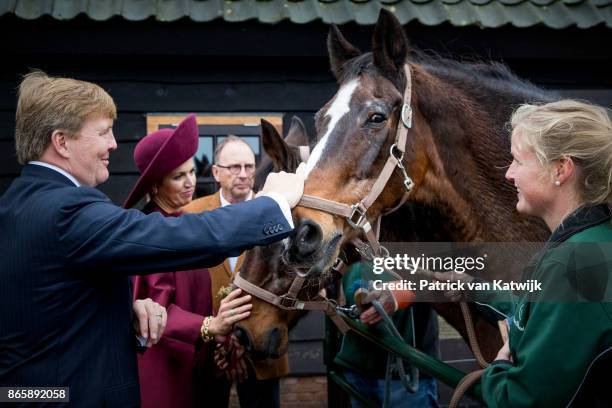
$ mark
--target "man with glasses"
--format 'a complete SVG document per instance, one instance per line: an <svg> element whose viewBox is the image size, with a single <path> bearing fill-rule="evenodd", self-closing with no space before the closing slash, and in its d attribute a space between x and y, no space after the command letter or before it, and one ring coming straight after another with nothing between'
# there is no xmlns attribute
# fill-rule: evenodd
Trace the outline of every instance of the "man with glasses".
<svg viewBox="0 0 612 408"><path fill-rule="evenodd" d="M194 200L182 209L188 213L197 213L249 200L255 195L253 191L255 167L255 155L250 146L243 140L236 136L230 135L217 145L214 154L213 175L220 187L217 193ZM238 394L242 408L264 407L269 408L279 407L279 378L288 373L288 359L286 355L278 359L255 363L247 369L247 378L237 384ZM196 367L195 399L211 406L228 407L229 395L232 382L224 377L220 379L211 378L212 367ZM244 253L238 257L228 258L222 263L209 269L211 277L211 285L213 304L213 313L217 313L224 289L229 286L233 274L240 269ZM198 361L211 362L211 358L198 358ZM240 362L239 366L244 366L244 362Z"/></svg>

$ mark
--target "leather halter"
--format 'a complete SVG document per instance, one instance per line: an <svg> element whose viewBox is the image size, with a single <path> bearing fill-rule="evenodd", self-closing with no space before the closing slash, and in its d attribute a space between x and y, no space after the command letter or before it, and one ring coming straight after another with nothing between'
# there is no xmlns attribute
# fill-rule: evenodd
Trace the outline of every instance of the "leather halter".
<svg viewBox="0 0 612 408"><path fill-rule="evenodd" d="M405 202L414 185L412 180L407 173L402 163L407 139L408 129L412 127L411 90L411 73L409 65L405 63L404 68L406 80L406 86L403 97L403 104L394 142L390 149L388 158L382 170L369 193L359 202L351 205L304 194L298 205L304 207L319 210L344 217L352 227L363 231L373 251L373 256L388 256L388 251L378 242L378 228L374 229L366 217L366 213L382 192L396 167L401 171L403 177L406 190L399 204L386 213L393 212ZM347 324L338 314L337 305L335 301L319 295L316 300L303 301L296 298L306 280L306 276L296 276L287 293L279 296L255 285L242 277L239 272L235 276L233 282L235 286L268 303L288 311L311 310L319 310L325 312L338 327L341 332L345 333L349 328ZM301 148L300 155L304 162L308 152ZM333 268L338 269L342 261L338 259ZM367 255L363 249L359 252L363 255ZM374 225L380 226L379 218Z"/></svg>
<svg viewBox="0 0 612 408"><path fill-rule="evenodd" d="M337 303L333 300L320 295L313 300L306 301L297 299L298 293L307 278L298 276L294 279L290 288L286 294L280 296L266 290L244 279L239 272L235 275L233 283L237 287L258 298L283 310L290 311L298 311L309 310L324 311L336 325L343 334L349 329L348 325L337 313Z"/></svg>

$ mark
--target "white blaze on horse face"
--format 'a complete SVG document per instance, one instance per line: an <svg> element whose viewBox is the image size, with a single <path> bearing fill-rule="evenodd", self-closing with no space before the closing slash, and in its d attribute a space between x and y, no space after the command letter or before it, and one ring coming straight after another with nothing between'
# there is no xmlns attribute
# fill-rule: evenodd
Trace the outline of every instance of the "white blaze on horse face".
<svg viewBox="0 0 612 408"><path fill-rule="evenodd" d="M329 116L330 118L325 134L317 144L313 150L306 164L305 178L306 176L306 179L310 172L315 166L319 160L324 150L330 135L339 121L350 109L350 103L352 95L359 83L359 79L356 78L341 87L336 95L332 104L325 114L325 116Z"/></svg>

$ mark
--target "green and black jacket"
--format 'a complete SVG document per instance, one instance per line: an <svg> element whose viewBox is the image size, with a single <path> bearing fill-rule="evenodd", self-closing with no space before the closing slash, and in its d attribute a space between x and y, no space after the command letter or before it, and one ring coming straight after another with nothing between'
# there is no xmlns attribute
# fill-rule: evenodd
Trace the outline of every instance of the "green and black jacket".
<svg viewBox="0 0 612 408"><path fill-rule="evenodd" d="M519 407L612 406L610 372L612 368L612 234L611 212L608 206L584 207L571 214L552 235L529 274L529 278L543 282L543 292L520 296L514 306L510 335L510 348L513 361L495 361L486 370L482 378L483 397L490 407Z"/></svg>

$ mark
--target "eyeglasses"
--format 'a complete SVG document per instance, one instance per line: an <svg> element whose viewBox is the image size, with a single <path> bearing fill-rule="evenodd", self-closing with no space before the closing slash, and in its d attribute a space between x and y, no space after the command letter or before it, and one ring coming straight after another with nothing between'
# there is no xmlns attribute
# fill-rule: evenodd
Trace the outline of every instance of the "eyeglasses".
<svg viewBox="0 0 612 408"><path fill-rule="evenodd" d="M242 169L244 168L245 173L248 177L249 176L253 174L255 170L255 164L234 164L227 166L225 166L217 164L216 166L222 168L227 169L229 170L231 174L236 175L240 174Z"/></svg>

